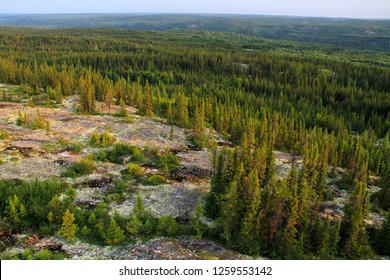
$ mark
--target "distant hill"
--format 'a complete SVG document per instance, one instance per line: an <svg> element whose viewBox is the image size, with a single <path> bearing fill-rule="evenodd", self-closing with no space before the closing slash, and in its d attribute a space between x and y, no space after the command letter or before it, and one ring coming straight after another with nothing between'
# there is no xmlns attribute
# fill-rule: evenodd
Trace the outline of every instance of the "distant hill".
<svg viewBox="0 0 390 280"><path fill-rule="evenodd" d="M18 15L0 14L0 25L7 26L18 26L48 28L110 28L144 30L170 30L174 29L230 32L272 39L324 44L355 49L390 52L390 20L373 20L299 17L275 16L245 15L189 14L68 14L46 15Z"/></svg>

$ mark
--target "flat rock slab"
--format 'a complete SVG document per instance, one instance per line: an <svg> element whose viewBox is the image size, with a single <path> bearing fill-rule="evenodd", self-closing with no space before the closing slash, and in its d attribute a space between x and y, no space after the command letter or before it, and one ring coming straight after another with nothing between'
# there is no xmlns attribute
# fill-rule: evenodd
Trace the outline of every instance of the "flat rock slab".
<svg viewBox="0 0 390 280"><path fill-rule="evenodd" d="M32 157L30 158L22 158L16 161L5 164L0 164L0 179L2 180L17 179L29 181L32 181L36 179L43 180L59 176L61 170L60 166L46 159L39 157Z"/></svg>
<svg viewBox="0 0 390 280"><path fill-rule="evenodd" d="M185 236L181 237L175 238L160 237L162 238L156 238L144 244L136 244L124 246L113 252L110 256L111 259L116 260L206 260L215 259L213 260L221 259L226 260L249 259L248 257L227 249L222 246L207 240L201 240Z"/></svg>
<svg viewBox="0 0 390 280"><path fill-rule="evenodd" d="M152 213L152 215L158 218L162 216L170 215L175 218L188 219L195 208L197 199L205 194L206 190L208 190L210 185L209 181L205 180L197 182L176 182L171 185L147 186L139 186L134 188L139 191L143 199L145 208ZM127 216L131 214L134 208L136 200L136 195L127 198L123 203L119 204L114 203L110 205L112 214L116 210L121 216Z"/></svg>

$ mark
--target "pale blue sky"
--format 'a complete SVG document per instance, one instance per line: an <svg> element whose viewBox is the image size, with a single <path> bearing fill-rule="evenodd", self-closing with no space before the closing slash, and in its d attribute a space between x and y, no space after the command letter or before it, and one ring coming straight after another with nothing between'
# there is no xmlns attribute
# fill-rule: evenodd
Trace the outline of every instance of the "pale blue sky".
<svg viewBox="0 0 390 280"><path fill-rule="evenodd" d="M347 17L358 18L390 18L390 0L234 0L151 0L0 0L0 13L222 13L245 14L299 15L304 16Z"/></svg>

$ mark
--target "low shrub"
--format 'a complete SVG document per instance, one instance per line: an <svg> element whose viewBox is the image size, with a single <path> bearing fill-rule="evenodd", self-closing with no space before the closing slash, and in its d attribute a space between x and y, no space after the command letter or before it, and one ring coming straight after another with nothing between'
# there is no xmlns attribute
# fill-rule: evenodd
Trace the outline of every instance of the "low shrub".
<svg viewBox="0 0 390 280"><path fill-rule="evenodd" d="M146 181L147 184L155 186L167 183L167 179L163 176L155 174L155 175L150 176Z"/></svg>
<svg viewBox="0 0 390 280"><path fill-rule="evenodd" d="M82 158L79 162L72 165L68 167L66 171L65 171L60 175L63 177L69 177L73 178L79 176L90 174L92 174L96 169L96 164L94 160L87 158Z"/></svg>
<svg viewBox="0 0 390 280"><path fill-rule="evenodd" d="M128 170L129 175L133 178L139 178L143 176L144 174L143 168L139 165L135 163L130 163Z"/></svg>
<svg viewBox="0 0 390 280"><path fill-rule="evenodd" d="M103 148L107 148L113 144L116 140L113 136L106 131L104 133L100 134L98 132L94 132L89 141L89 144L94 147Z"/></svg>
<svg viewBox="0 0 390 280"><path fill-rule="evenodd" d="M0 140L4 140L9 138L9 134L7 130L5 129L1 129L0 132Z"/></svg>

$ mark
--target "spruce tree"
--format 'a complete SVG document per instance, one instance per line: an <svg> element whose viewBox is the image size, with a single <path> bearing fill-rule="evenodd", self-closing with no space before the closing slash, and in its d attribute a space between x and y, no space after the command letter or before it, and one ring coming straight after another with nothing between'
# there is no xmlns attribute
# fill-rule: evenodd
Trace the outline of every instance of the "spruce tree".
<svg viewBox="0 0 390 280"><path fill-rule="evenodd" d="M172 216L168 215L169 216L163 216L159 218L157 228L158 234L163 236L172 237L176 235L179 229L178 225L176 221Z"/></svg>
<svg viewBox="0 0 390 280"><path fill-rule="evenodd" d="M345 212L346 216L344 220L344 249L343 253L346 258L351 259L364 259L369 258L372 254L369 244L368 240L368 236L366 232L365 219L368 213L369 206L367 186L366 187L366 182L355 182L355 187L350 198L350 202L346 206Z"/></svg>
<svg viewBox="0 0 390 280"><path fill-rule="evenodd" d="M143 111L146 116L152 116L153 114L153 108L151 90L150 92L149 83L147 79L146 81L144 91L145 92L144 95L143 107Z"/></svg>
<svg viewBox="0 0 390 280"><path fill-rule="evenodd" d="M126 229L129 234L131 238L135 239L138 235L141 230L143 225L139 218L135 215L132 215L132 216L129 222L128 223L127 222Z"/></svg>
<svg viewBox="0 0 390 280"><path fill-rule="evenodd" d="M105 238L106 243L110 245L116 245L121 243L125 238L124 232L117 224L114 218L112 218L110 223L106 231Z"/></svg>
<svg viewBox="0 0 390 280"><path fill-rule="evenodd" d="M27 214L25 206L22 204L19 198L15 193L12 198L9 198L8 204L6 208L7 217L9 222L11 222L14 226L18 227L21 226L26 215Z"/></svg>
<svg viewBox="0 0 390 280"><path fill-rule="evenodd" d="M390 211L388 212L387 213L386 218L382 225L382 226L377 232L374 237L373 244L373 246L379 255L390 256Z"/></svg>
<svg viewBox="0 0 390 280"><path fill-rule="evenodd" d="M223 170L225 158L225 152L220 152L222 153L218 153L214 165L214 174L211 180L211 188L209 192L206 197L205 208L205 212L206 216L215 219L220 215L220 207L219 202L221 195L224 195L225 191L225 187L223 184L222 179L224 170Z"/></svg>
<svg viewBox="0 0 390 280"><path fill-rule="evenodd" d="M110 112L111 110L111 106L113 102L114 93L114 89L112 81L108 79L105 80L104 93L104 101L109 110Z"/></svg>
<svg viewBox="0 0 390 280"><path fill-rule="evenodd" d="M242 251L251 254L259 254L259 243L256 237L257 221L260 204L260 187L259 182L258 175L256 171L251 171L248 176L248 180L246 206L245 213L243 217L238 243L238 248Z"/></svg>
<svg viewBox="0 0 390 280"><path fill-rule="evenodd" d="M194 129L194 133L193 140L196 145L200 147L205 147L207 143L207 141L205 131L205 115L204 108L203 104L201 105L196 105L195 109L194 122L194 126L193 124Z"/></svg>
<svg viewBox="0 0 390 280"><path fill-rule="evenodd" d="M61 236L69 241L73 240L74 237L77 231L77 226L78 225L74 224L75 218L73 213L72 213L67 209L63 216L63 222L61 228L59 232L60 236Z"/></svg>
<svg viewBox="0 0 390 280"><path fill-rule="evenodd" d="M143 200L140 193L138 193L134 209L133 211L135 216L142 221L143 220L146 218L147 214L147 212L144 206Z"/></svg>
<svg viewBox="0 0 390 280"><path fill-rule="evenodd" d="M203 234L204 228L203 223L202 225L203 211L203 207L200 198L198 198L195 208L191 216L190 220L190 224L192 228L192 229L195 233L195 237L197 238L201 238Z"/></svg>
<svg viewBox="0 0 390 280"><path fill-rule="evenodd" d="M175 117L174 122L179 125L185 127L187 127L189 123L189 117L187 103L187 99L183 92L176 95L175 106L174 115Z"/></svg>

